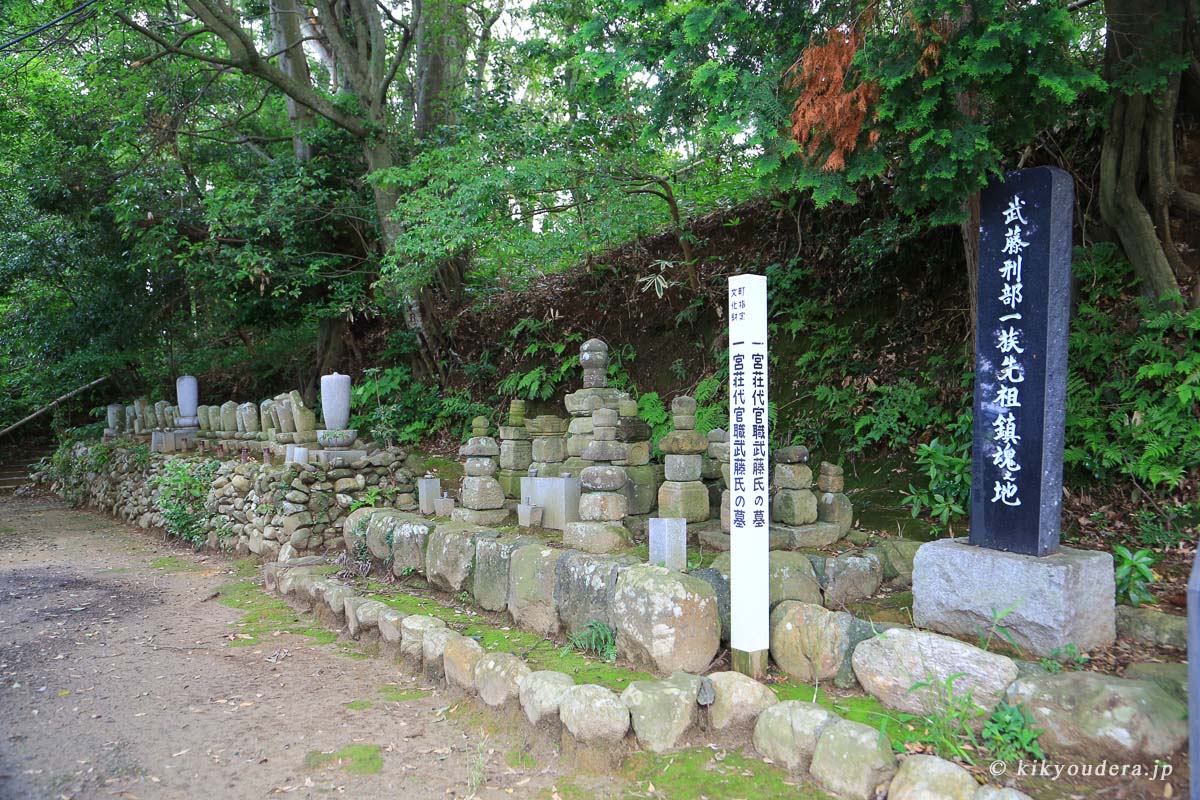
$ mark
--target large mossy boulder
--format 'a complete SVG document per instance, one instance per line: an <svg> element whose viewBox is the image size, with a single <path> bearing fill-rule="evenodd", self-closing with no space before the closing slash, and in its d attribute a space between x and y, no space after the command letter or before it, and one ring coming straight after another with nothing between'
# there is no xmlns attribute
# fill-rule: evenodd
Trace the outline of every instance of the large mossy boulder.
<svg viewBox="0 0 1200 800"><path fill-rule="evenodd" d="M616 626L618 651L635 664L651 667L661 673L686 672L703 672L715 656L720 644L720 624L715 593L709 584L696 578L653 565L637 565L620 572L613 597L612 612Z"/></svg>
<svg viewBox="0 0 1200 800"><path fill-rule="evenodd" d="M1052 756L1071 756L1096 761L1106 758L1131 763L1148 763L1160 758L1168 758L1188 742L1187 706L1155 682L1122 678L1091 672L1065 672L1055 675L1035 675L1022 678L1008 688L1008 703L1023 705L1043 732L1039 743Z"/></svg>

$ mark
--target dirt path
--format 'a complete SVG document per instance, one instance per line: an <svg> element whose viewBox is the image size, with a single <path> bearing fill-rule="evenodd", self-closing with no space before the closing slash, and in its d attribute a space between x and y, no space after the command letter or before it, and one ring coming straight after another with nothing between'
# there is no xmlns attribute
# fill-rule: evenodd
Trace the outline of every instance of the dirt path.
<svg viewBox="0 0 1200 800"><path fill-rule="evenodd" d="M255 798L276 796L422 799L456 797L551 797L557 761L545 743L516 743L504 733L484 734L464 715L445 711L453 701L380 659L354 659L341 647L293 634L267 636L247 646L235 637L243 614L213 598L218 587L235 579L233 562L191 554L96 513L70 509L54 499L0 498L0 800L39 798Z"/></svg>

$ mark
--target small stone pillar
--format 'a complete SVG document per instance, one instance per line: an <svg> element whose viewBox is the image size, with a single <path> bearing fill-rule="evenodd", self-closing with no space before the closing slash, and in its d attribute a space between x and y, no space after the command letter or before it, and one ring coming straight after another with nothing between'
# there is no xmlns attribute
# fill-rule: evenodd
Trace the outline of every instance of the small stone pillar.
<svg viewBox="0 0 1200 800"><path fill-rule="evenodd" d="M197 409L197 415L198 425L201 432L207 435L212 429L210 411L211 407L207 405L200 405Z"/></svg>
<svg viewBox="0 0 1200 800"><path fill-rule="evenodd" d="M488 435L488 420L484 417L476 417L472 423L472 435L466 444L460 448L459 454L465 458L464 464L466 476L463 480L461 507L453 509L452 518L456 521L488 526L502 524L509 515L503 490L495 477L498 468L497 457L500 451L497 441Z"/></svg>
<svg viewBox="0 0 1200 800"><path fill-rule="evenodd" d="M809 454L804 447L788 447L775 450L775 463L772 484L776 489L771 508L771 518L774 523L793 527L811 524L817 520L817 501L812 489L812 470L805 462Z"/></svg>
<svg viewBox="0 0 1200 800"><path fill-rule="evenodd" d="M168 409L170 405L166 400L159 400L154 405L155 426L164 430L171 426L172 420L170 419Z"/></svg>
<svg viewBox="0 0 1200 800"><path fill-rule="evenodd" d="M499 469L497 479L504 491L506 497L520 499L520 479L527 476L529 467L533 460L531 436L525 424L525 404L523 400L515 399L511 401L506 425L500 426L499 431L501 440L500 444Z"/></svg>
<svg viewBox="0 0 1200 800"><path fill-rule="evenodd" d="M294 443L296 430L291 410L289 395L285 393L275 396L272 411L275 418L276 441L285 444Z"/></svg>
<svg viewBox="0 0 1200 800"><path fill-rule="evenodd" d="M220 421L219 438L224 439L228 439L235 438L239 428L237 417L237 403L233 401L227 401L220 406Z"/></svg>
<svg viewBox="0 0 1200 800"><path fill-rule="evenodd" d="M262 440L266 442L274 442L276 430L276 419L273 412L274 400L269 397L259 403L259 413L262 430L259 437Z"/></svg>
<svg viewBox="0 0 1200 800"><path fill-rule="evenodd" d="M106 427L104 431L105 440L113 438L119 435L124 431L125 419L125 407L120 404L109 404L106 409Z"/></svg>
<svg viewBox="0 0 1200 800"><path fill-rule="evenodd" d="M707 437L695 429L696 400L688 396L679 396L672 401L673 431L660 441L659 446L665 455L665 481L659 489L658 503L659 517L681 517L692 523L704 522L709 518L710 508L708 491L701 479L702 456L708 449Z"/></svg>
<svg viewBox="0 0 1200 800"><path fill-rule="evenodd" d="M194 428L198 426L197 414L198 394L198 384L196 378L190 375L182 375L177 378L176 383L178 426L184 428Z"/></svg>
<svg viewBox="0 0 1200 800"><path fill-rule="evenodd" d="M823 461L819 467L818 489L822 493L817 508L817 518L822 522L837 525L839 532L839 538L850 532L853 520L853 505L844 491L844 468Z"/></svg>
<svg viewBox="0 0 1200 800"><path fill-rule="evenodd" d="M654 517L649 520L649 564L662 566L683 573L687 568L687 556L686 551L687 535L686 520L679 518L664 518Z"/></svg>
<svg viewBox="0 0 1200 800"><path fill-rule="evenodd" d="M294 441L299 444L313 443L317 441L317 428L315 412L306 406L299 391L293 390L287 394L288 405L290 409L291 417L295 426Z"/></svg>
<svg viewBox="0 0 1200 800"><path fill-rule="evenodd" d="M239 425L240 439L248 440L253 439L257 439L261 428L258 415L258 405L252 402L246 402L238 406L237 411Z"/></svg>
<svg viewBox="0 0 1200 800"><path fill-rule="evenodd" d="M628 515L633 516L649 515L657 506L657 493L664 478L663 465L650 463L652 430L639 416L637 402L627 398L618 403L617 441L625 445L626 453L625 458L612 463L624 467L629 480L624 490L628 501Z"/></svg>
<svg viewBox="0 0 1200 800"><path fill-rule="evenodd" d="M531 462L528 469L531 473L536 470L536 475L544 477L559 477L567 454L565 434L567 430L567 420L551 415L542 415L526 420L526 427L532 438L531 445Z"/></svg>
<svg viewBox="0 0 1200 800"><path fill-rule="evenodd" d="M591 553L606 553L629 545L629 534L621 522L627 514L627 500L624 489L628 479L625 469L612 463L626 457L626 446L616 440L618 417L617 410L603 407L598 398L592 398L592 438L581 457L592 463L580 472L582 492L579 503L580 521L568 523L564 532L564 545Z"/></svg>

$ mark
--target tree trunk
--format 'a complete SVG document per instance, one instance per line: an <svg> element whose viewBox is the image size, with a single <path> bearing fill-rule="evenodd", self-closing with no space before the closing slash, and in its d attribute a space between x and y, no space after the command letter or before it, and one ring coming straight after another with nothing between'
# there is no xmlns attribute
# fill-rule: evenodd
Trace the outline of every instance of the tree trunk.
<svg viewBox="0 0 1200 800"><path fill-rule="evenodd" d="M447 376L441 362L441 355L445 344L437 325L426 312L430 304L422 302L422 291L406 289L400 298L402 315L406 325L416 338L417 350L415 355L417 372L444 384ZM395 244L401 232L401 225L392 215L399 198L399 191L376 181L373 185L373 192L381 233L381 254L386 254ZM363 145L370 172L390 168L394 162L387 142L368 142Z"/></svg>
<svg viewBox="0 0 1200 800"><path fill-rule="evenodd" d="M961 225L961 235L968 283L970 340L973 344L978 318L979 249L981 216L980 193L975 191L963 203L966 216Z"/></svg>
<svg viewBox="0 0 1200 800"><path fill-rule="evenodd" d="M467 30L464 6L456 0L415 0L413 9L418 9L415 38L416 55L415 129L418 137L425 138L439 126L453 123L454 100L462 87L467 45Z"/></svg>
<svg viewBox="0 0 1200 800"><path fill-rule="evenodd" d="M1143 294L1153 302L1175 307L1180 306L1180 279L1186 272L1171 237L1170 212L1177 189L1174 123L1181 74L1164 75L1166 88L1158 94L1116 92L1102 146L1099 189L1101 217L1114 230L1139 279ZM1187 64L1193 58L1188 0L1106 0L1107 35L1105 59L1106 78L1114 83L1134 70L1163 70L1157 65L1172 55L1184 57Z"/></svg>
<svg viewBox="0 0 1200 800"><path fill-rule="evenodd" d="M301 29L301 12L295 0L270 0L270 17L273 46L278 55L279 67L293 79L307 85L312 83L306 56L303 49ZM307 162L311 157L311 147L303 138L303 132L311 126L313 117L312 111L285 94L287 111L293 132L293 150L298 161Z"/></svg>

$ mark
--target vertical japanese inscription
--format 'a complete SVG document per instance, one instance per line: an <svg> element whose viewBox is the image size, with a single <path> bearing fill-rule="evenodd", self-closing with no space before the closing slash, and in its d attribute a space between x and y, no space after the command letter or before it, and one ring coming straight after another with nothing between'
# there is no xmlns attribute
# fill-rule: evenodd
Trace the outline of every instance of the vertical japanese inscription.
<svg viewBox="0 0 1200 800"><path fill-rule="evenodd" d="M971 512L971 540L973 544L1035 555L1046 555L1058 547L1061 506L1062 443L1064 419L1069 298L1072 194L1069 175L1049 167L1014 172L989 186L982 198L974 424L975 430Z"/></svg>
<svg viewBox="0 0 1200 800"><path fill-rule="evenodd" d="M766 277L754 275L740 275L729 278L729 347L731 484L730 488L731 562L731 643L734 650L748 652L765 651L769 646L769 451Z"/></svg>

